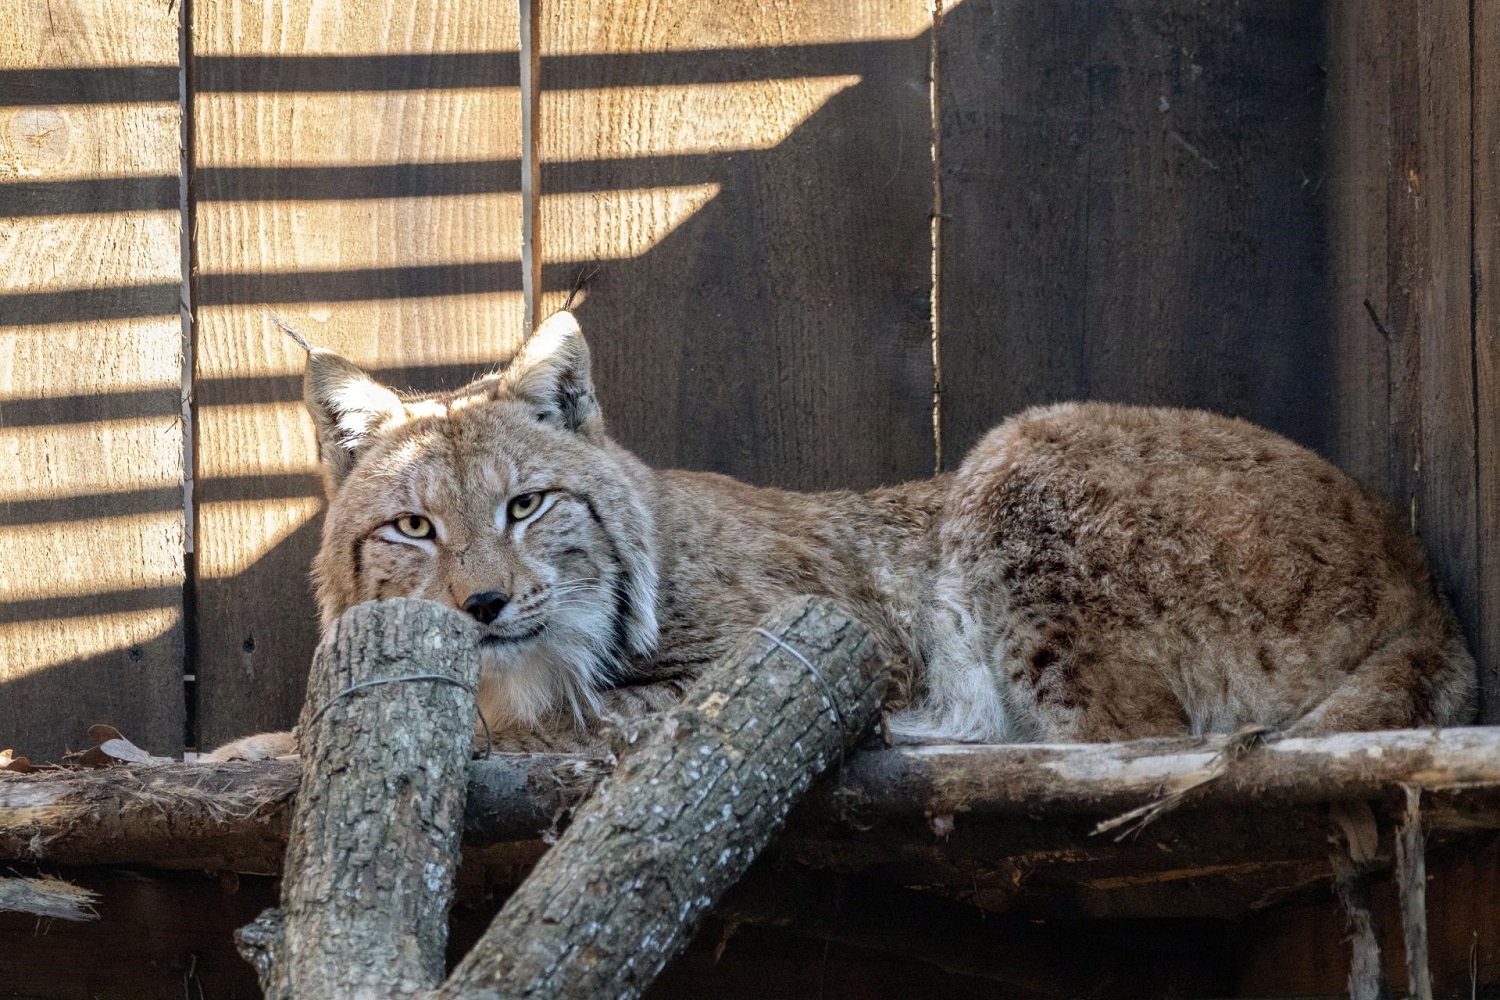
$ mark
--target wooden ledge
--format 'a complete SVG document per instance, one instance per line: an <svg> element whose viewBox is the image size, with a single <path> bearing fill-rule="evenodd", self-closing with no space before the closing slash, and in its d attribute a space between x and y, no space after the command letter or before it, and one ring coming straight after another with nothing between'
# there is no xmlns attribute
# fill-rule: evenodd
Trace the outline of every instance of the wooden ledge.
<svg viewBox="0 0 1500 1000"><path fill-rule="evenodd" d="M1106 916L1170 912L1231 917L1326 877L1329 803L1370 803L1378 821L1380 858L1391 856L1390 823L1408 785L1423 790L1424 819L1438 846L1500 829L1500 726L1273 739L1225 763L1225 737L1136 741L1126 744L902 747L855 752L795 813L776 853L785 861L927 887L996 910L1025 904L1055 915ZM289 809L301 772L295 761L142 765L85 771L0 774L0 860L63 865L126 864L166 868L272 873L280 869ZM505 755L472 764L465 827L466 860L481 864L527 864L608 769L603 761L564 755ZM1124 841L1093 832L1097 822L1203 781L1223 770L1185 795L1179 807Z"/></svg>

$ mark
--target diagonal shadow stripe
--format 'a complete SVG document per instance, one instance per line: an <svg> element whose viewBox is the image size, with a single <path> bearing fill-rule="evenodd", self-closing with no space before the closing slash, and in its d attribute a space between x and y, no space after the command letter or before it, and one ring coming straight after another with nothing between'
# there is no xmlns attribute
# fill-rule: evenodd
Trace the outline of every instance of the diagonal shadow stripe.
<svg viewBox="0 0 1500 1000"><path fill-rule="evenodd" d="M184 501L183 487L177 484L149 489L110 491L19 501L0 502L0 527L49 522L85 520L183 510ZM322 483L319 475L290 473L206 478L195 481L195 501L199 503L282 499L321 495Z"/></svg>
<svg viewBox="0 0 1500 1000"><path fill-rule="evenodd" d="M400 266L343 270L316 270L274 273L198 274L194 288L195 301L201 306L259 303L318 301L328 302L444 296L521 290L521 264L516 260L456 264Z"/></svg>
<svg viewBox="0 0 1500 1000"><path fill-rule="evenodd" d="M100 615L180 607L183 595L182 586L158 586L57 597L0 601L0 623L10 623L88 617Z"/></svg>
<svg viewBox="0 0 1500 1000"><path fill-rule="evenodd" d="M201 167L193 172L193 200L198 203L233 201L308 201L443 197L520 192L520 162L514 158L443 163L405 163L384 165L288 167ZM138 211L179 210L180 198L177 175L127 177L56 181L0 182L0 217ZM544 194L567 194L654 187L666 182L681 185L718 181L740 153L723 152L544 163L540 168L539 190Z"/></svg>
<svg viewBox="0 0 1500 1000"><path fill-rule="evenodd" d="M0 328L93 320L153 317L179 317L181 305L181 284L162 284L115 286L40 292L0 293Z"/></svg>
<svg viewBox="0 0 1500 1000"><path fill-rule="evenodd" d="M75 215L130 211L177 211L180 204L179 179L176 174L145 177L111 177L54 181L18 181L0 182L0 217L48 215Z"/></svg>
<svg viewBox="0 0 1500 1000"><path fill-rule="evenodd" d="M311 473L280 474L201 478L195 481L195 504L297 498L323 495L323 484L319 475Z"/></svg>
<svg viewBox="0 0 1500 1000"><path fill-rule="evenodd" d="M194 288L198 306L248 305L311 302L369 301L521 291L521 265L517 260L460 264L268 273L199 274ZM180 301L180 284L117 286L60 291L0 294L0 328L109 319L178 316ZM546 265L541 270L550 287L571 287L581 265L571 262Z"/></svg>
<svg viewBox="0 0 1500 1000"><path fill-rule="evenodd" d="M486 52L424 53L377 55L201 55L192 60L192 88L199 93L327 93L520 87L519 52L502 50ZM925 33L919 38L764 47L699 49L674 52L554 55L540 59L541 88L554 91L607 86L648 86L727 83L812 76L859 75L881 61L892 47L925 44ZM177 66L85 67L0 70L0 106L171 102L180 100Z"/></svg>
<svg viewBox="0 0 1500 1000"><path fill-rule="evenodd" d="M184 497L181 485L147 489L103 492L20 501L0 502L0 525L9 526L59 521L73 521L182 510Z"/></svg>
<svg viewBox="0 0 1500 1000"><path fill-rule="evenodd" d="M0 402L0 427L14 428L73 424L109 420L153 419L181 416L181 390L175 387L170 389L148 389L17 399Z"/></svg>
<svg viewBox="0 0 1500 1000"><path fill-rule="evenodd" d="M299 402L303 399L302 377L298 375L242 376L220 378L201 378L195 381L195 395L199 403L204 406ZM455 389L477 379L503 365L503 359L491 364L478 363L423 365L394 368L372 368L366 370L374 379L397 390L421 393Z"/></svg>
<svg viewBox="0 0 1500 1000"><path fill-rule="evenodd" d="M0 427L17 428L78 424L96 421L178 417L181 411L179 391L173 390L129 390L0 402ZM301 375L239 376L228 378L197 378L194 383L195 397L200 406L235 405L302 401L303 396ZM491 363L440 364L368 369L372 377L401 391L426 392L454 389L476 379L503 363L503 358Z"/></svg>

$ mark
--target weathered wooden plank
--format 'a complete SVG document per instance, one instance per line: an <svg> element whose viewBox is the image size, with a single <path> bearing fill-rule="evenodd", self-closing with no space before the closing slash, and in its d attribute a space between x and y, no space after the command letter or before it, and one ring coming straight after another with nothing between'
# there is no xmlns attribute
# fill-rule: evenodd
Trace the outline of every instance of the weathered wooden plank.
<svg viewBox="0 0 1500 1000"><path fill-rule="evenodd" d="M987 840L993 861L1022 842L1067 842L1099 820L1150 802L1175 789L1197 785L1184 807L1221 810L1227 818L1257 802L1265 815L1330 801L1389 799L1409 784L1431 793L1427 821L1433 830L1471 831L1500 828L1500 733L1488 726L1280 739L1227 764L1221 758L1227 737L1173 738L1118 744L893 747L851 753L834 784L820 788L797 818L789 844L835 827L872 842L862 821L877 818L925 823L936 815L966 826L970 820L1032 818L1034 824L995 826ZM299 763L267 760L0 775L0 860L274 871L280 862L287 810L298 783ZM471 765L465 822L466 845L471 849L538 838L609 771L601 761L570 755L503 754ZM1178 866L1180 860L1138 851L1151 864ZM923 825L917 848L936 849ZM1317 858L1326 856L1321 833L1313 840ZM1099 850L1112 850L1112 839L1094 838ZM1255 852L1275 851L1279 844L1256 843ZM1245 859L1231 854L1214 860L1229 863ZM1232 821L1223 833L1235 843ZM1239 855L1251 853L1240 837Z"/></svg>
<svg viewBox="0 0 1500 1000"><path fill-rule="evenodd" d="M1204 4L1195 0L1032 3L1021 0L966 0L945 5L939 48L943 233L939 267L939 347L943 365L943 461L952 466L990 425L1023 406L1072 396L1206 407L1256 420L1315 448L1324 445L1328 380L1320 183L1323 35L1319 6L1286 0L1246 5Z"/></svg>
<svg viewBox="0 0 1500 1000"><path fill-rule="evenodd" d="M1393 496L1391 370L1393 343L1385 323L1387 301L1388 167L1384 150L1390 131L1389 4L1369 4L1358 0L1331 0L1327 7L1329 60L1327 93L1326 190L1328 208L1332 422L1327 441L1330 459L1368 488Z"/></svg>
<svg viewBox="0 0 1500 1000"><path fill-rule="evenodd" d="M1441 849L1429 852L1428 909L1431 950L1429 965L1435 995L1453 997L1492 994L1500 983L1500 922L1495 919L1500 894L1500 840L1486 844L1465 843L1463 850ZM1259 997L1306 997L1347 995L1346 980L1349 970L1346 919L1335 902L1319 893L1255 915L1239 927L1237 937L1243 955L1235 988L1227 995ZM1381 933L1387 980L1401 984L1406 978L1398 895L1394 881L1380 880L1373 885L1373 908Z"/></svg>
<svg viewBox="0 0 1500 1000"><path fill-rule="evenodd" d="M789 0L695 3L688 0L533 0L540 73L536 135L544 312L559 305L579 274L602 262L577 312L594 350L604 413L617 437L655 464L717 470L761 482L800 487L864 486L932 473L929 209L931 200L927 9L923 0Z"/></svg>
<svg viewBox="0 0 1500 1000"><path fill-rule="evenodd" d="M1479 614L1473 294L1472 139L1470 5L1437 0L1416 3L1419 89L1416 95L1418 120L1416 160L1406 172L1406 194L1417 216L1415 294L1420 372L1418 382L1420 414L1403 428L1417 437L1414 527L1428 551L1437 578L1452 603L1472 649L1478 636ZM1500 693L1490 690L1485 699L1491 703Z"/></svg>
<svg viewBox="0 0 1500 1000"><path fill-rule="evenodd" d="M0 40L0 73L20 82L34 72L56 82L62 93L40 93L21 87L0 90L0 565L0 742L34 758L58 757L66 743L85 743L88 725L108 721L157 754L180 751L183 732L182 606L183 558L179 212L176 197L180 120L176 90L143 96L125 86L133 73L175 72L178 48L176 7L142 0L88 0L62 5L24 0L6 7L6 30Z"/></svg>
<svg viewBox="0 0 1500 1000"><path fill-rule="evenodd" d="M214 3L194 10L194 215L196 231L196 547L200 745L214 745L256 729L287 728L296 717L316 635L314 606L304 580L317 541L316 454L312 431L299 402L300 352L264 319L271 306L315 341L379 370L394 384L428 388L453 384L509 355L522 338L517 16L514 2L413 5L384 0L324 1L289 8Z"/></svg>
<svg viewBox="0 0 1500 1000"><path fill-rule="evenodd" d="M1330 63L1331 168L1333 173L1331 257L1334 337L1337 353L1335 452L1342 465L1368 485L1389 495L1401 518L1421 537L1471 644L1485 661L1482 682L1485 720L1497 719L1494 655L1482 647L1480 532L1485 531L1479 475L1494 476L1476 435L1494 434L1476 414L1476 315L1485 282L1475 285L1476 239L1482 227L1473 175L1481 166L1473 139L1470 18L1468 5L1441 3L1377 5L1341 1L1331 7L1330 27L1336 51Z"/></svg>
<svg viewBox="0 0 1500 1000"><path fill-rule="evenodd" d="M1490 3L1473 4L1473 145L1474 323L1477 485L1478 608L1475 652L1482 663L1482 718L1489 723L1500 723L1500 8Z"/></svg>
<svg viewBox="0 0 1500 1000"><path fill-rule="evenodd" d="M953 468L981 435L998 420L1031 404L1087 396L1088 385L1084 361L1088 200L1085 195L1093 152L1088 67L1094 37L1085 6L1075 3L1032 4L1024 0L945 0L937 41L938 157L942 204L938 269L938 341L942 382L941 428L944 466Z"/></svg>
<svg viewBox="0 0 1500 1000"><path fill-rule="evenodd" d="M261 997L251 966L234 953L232 931L277 898L273 879L180 873L150 875L96 869L67 875L101 895L100 921L88 924L55 923L40 929L35 918L0 913L0 946L8 960L0 965L0 991L36 1000L250 1000ZM984 1000L997 994L995 981L951 972L903 955L843 943L846 934L796 934L735 919L715 922L664 973L648 995L655 1000L690 1000L710 996L724 1000L759 1000L820 995L826 1000ZM1165 967L1180 949L1181 931L1156 946L1136 943L1139 933L1095 932L1082 939L1072 929L1009 923L968 913L969 934L959 944L1009 941L1011 948L1031 947L1034 956L1024 972L1038 965L1037 953L1060 964L1072 958L1077 979L1098 983L1103 976L1088 977L1101 952L1111 956L1125 951L1139 967L1159 970L1177 997L1224 994L1183 989L1183 967L1200 968L1207 962L1202 947ZM481 897L459 903L452 914L450 957L456 960L485 928L505 889L503 883ZM758 882L759 895L768 898L780 888L784 909L827 912L837 921L863 904L868 893L839 893L811 899L789 894L780 873L769 872ZM1101 1000L1116 1000L1147 995L1144 987L1129 979L1116 990L1093 992ZM1070 995L1057 990L1010 991L1022 999ZM932 931L951 934L958 917ZM942 913L942 900L929 904Z"/></svg>

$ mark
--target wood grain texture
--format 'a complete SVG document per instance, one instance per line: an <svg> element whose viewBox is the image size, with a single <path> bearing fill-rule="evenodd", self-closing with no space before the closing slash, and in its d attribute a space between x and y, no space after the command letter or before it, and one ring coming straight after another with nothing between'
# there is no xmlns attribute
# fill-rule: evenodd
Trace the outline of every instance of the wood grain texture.
<svg viewBox="0 0 1500 1000"><path fill-rule="evenodd" d="M1425 545L1439 581L1456 612L1471 649L1476 647L1479 614L1473 318L1472 119L1470 5L1433 0L1415 3L1419 68L1417 162L1406 171L1407 192L1417 218L1416 320L1420 361L1419 414L1402 422L1405 429L1417 437L1415 509L1415 529Z"/></svg>
<svg viewBox="0 0 1500 1000"><path fill-rule="evenodd" d="M1500 10L1492 3L1473 4L1473 153L1474 315L1477 539L1478 604L1476 646L1482 669L1482 719L1500 724Z"/></svg>
<svg viewBox="0 0 1500 1000"><path fill-rule="evenodd" d="M783 604L690 687L681 706L666 713L660 725L623 753L621 765L579 809L576 819L518 889L481 939L433 996L433 1000L521 997L641 996L672 957L684 948L711 907L741 878L815 780L866 735L877 717L888 673L868 631L825 599L803 598Z"/></svg>
<svg viewBox="0 0 1500 1000"><path fill-rule="evenodd" d="M1495 918L1496 899L1500 897L1500 839L1485 845L1466 844L1463 850L1438 848L1428 853L1427 905L1432 987L1436 996L1467 997L1475 986L1482 997L1500 985L1500 923ZM1349 961L1345 917L1333 901L1320 893L1253 916L1243 924L1238 938L1244 950L1237 983L1229 995L1254 997L1331 996L1345 994ZM1372 900L1389 982L1400 984L1407 980L1398 892L1395 881L1382 879L1373 885Z"/></svg>
<svg viewBox="0 0 1500 1000"><path fill-rule="evenodd" d="M175 72L178 45L176 6L133 0L87 0L61 5L26 0L7 5L0 71L18 85L0 89L0 567L0 744L37 759L57 758L68 743L79 746L93 723L113 723L150 752L176 753L183 740L182 617L183 558L179 211L176 196L180 116L175 90L148 96L130 88L133 73ZM35 89L19 85L34 74L49 82Z"/></svg>
<svg viewBox="0 0 1500 1000"><path fill-rule="evenodd" d="M300 5L207 4L195 9L193 196L196 238L196 546L200 746L212 746L256 730L288 728L295 719L316 634L314 605L305 577L318 540L315 438L300 405L300 351L264 317L271 306L319 345L339 350L398 386L428 389L455 385L509 356L522 339L518 28L515 4L492 0L432 6L381 0L327 1Z"/></svg>
<svg viewBox="0 0 1500 1000"><path fill-rule="evenodd" d="M1493 363L1478 346L1494 338L1485 332L1484 191L1482 141L1475 129L1494 115L1472 91L1471 66L1476 75L1486 57L1471 40L1469 7L1455 3L1374 5L1343 0L1330 6L1330 31L1336 50L1330 65L1331 256L1333 341L1336 347L1335 453L1342 467L1390 498L1399 515L1422 540L1481 666L1482 719L1500 720L1500 683L1494 650L1486 645L1483 575L1495 573L1481 564L1482 536L1496 529L1493 419L1484 420L1483 369Z"/></svg>
<svg viewBox="0 0 1500 1000"><path fill-rule="evenodd" d="M275 899L273 879L184 873L141 878L140 873L96 869L66 874L105 899L98 923L53 924L40 933L35 918L0 913L0 948L25 960L0 963L0 991L37 1000L257 1000L261 996L252 969L233 952L231 931ZM990 1000L1000 988L994 980L946 971L931 962L884 950L877 940L858 948L843 942L878 921L878 911L858 912L880 888L796 884L793 896L782 873L770 872L756 886L764 896L781 886L781 911L826 914L835 926L832 936L724 920L711 921L697 941L666 969L648 995L653 1000L796 1000L819 995L828 1000ZM1222 958L1226 948L1204 946L1215 939L1214 926L1199 934L1179 922L1161 926L1137 922L1103 928L1010 921L947 904L957 915L935 925L929 914L944 912L944 901L928 899L923 913L931 935L946 935L949 950L999 943L998 956L1030 948L1030 959L1017 970L1024 975L1049 958L1055 966L1071 960L1072 976L1054 982L1100 984L1112 959L1121 954L1144 975L1089 994L1103 1000L1147 997L1153 988L1168 988L1178 997L1225 996L1227 991L1199 988L1185 973ZM456 960L483 929L498 904L487 898L454 908L450 959ZM1026 990L1015 978L1005 984L1005 996L1025 1000L1079 995L1056 987ZM971 963L994 959L985 954L972 956Z"/></svg>
<svg viewBox="0 0 1500 1000"><path fill-rule="evenodd" d="M1332 407L1333 426L1327 440L1329 457L1365 487L1392 496L1392 342L1385 323L1388 279L1388 165L1386 156L1374 154L1388 142L1391 92L1388 61L1390 5L1365 3L1360 0L1332 0L1327 6L1329 54L1327 98L1327 181Z"/></svg>
<svg viewBox="0 0 1500 1000"><path fill-rule="evenodd" d="M241 952L256 968L267 997L276 1000L335 998L366 1000L423 995L443 979L447 921L458 863L479 669L478 636L463 613L433 602L399 598L356 605L337 620L315 654L297 735L305 769L293 810L279 907L263 914L239 933Z"/></svg>
<svg viewBox="0 0 1500 1000"><path fill-rule="evenodd" d="M705 4L681 0L535 0L541 84L536 129L540 218L537 246L545 292L540 314L559 306L579 275L602 263L577 311L593 349L604 416L617 438L655 465L706 469L790 487L863 487L932 473L929 180L928 12L922 0L783 0Z"/></svg>
<svg viewBox="0 0 1500 1000"><path fill-rule="evenodd" d="M1021 0L952 0L944 5L938 57L943 233L939 267L939 341L943 372L943 461L951 468L990 425L1025 406L1071 397L1196 406L1248 417L1316 448L1325 444L1328 380L1321 214L1322 26L1319 7L1291 0L1245 5L1203 4L1195 0L1032 3Z"/></svg>

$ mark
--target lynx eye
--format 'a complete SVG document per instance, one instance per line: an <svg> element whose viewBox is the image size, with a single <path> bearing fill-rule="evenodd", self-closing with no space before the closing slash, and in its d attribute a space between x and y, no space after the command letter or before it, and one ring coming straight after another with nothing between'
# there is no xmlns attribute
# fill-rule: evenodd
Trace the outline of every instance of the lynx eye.
<svg viewBox="0 0 1500 1000"><path fill-rule="evenodd" d="M431 539L434 535L434 529L431 521L422 515L407 514L399 517L393 522L398 532L409 538L416 539Z"/></svg>
<svg viewBox="0 0 1500 1000"><path fill-rule="evenodd" d="M541 506L543 494L539 492L521 494L511 499L507 507L507 512L511 521L516 522L523 521L535 514Z"/></svg>

